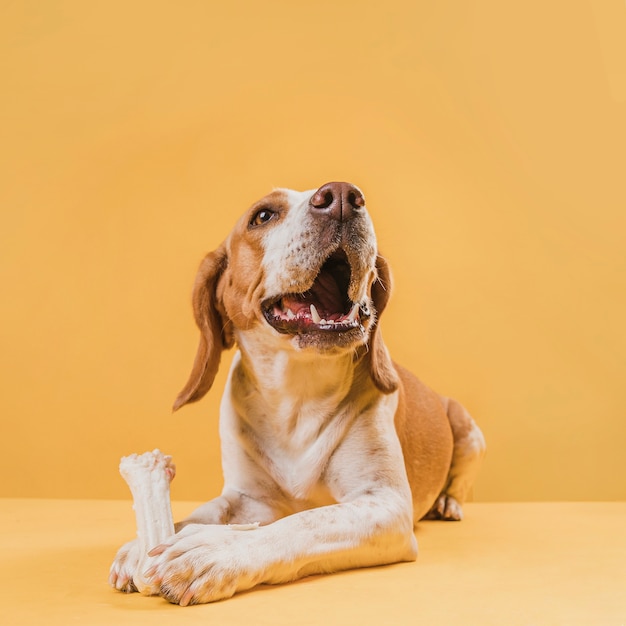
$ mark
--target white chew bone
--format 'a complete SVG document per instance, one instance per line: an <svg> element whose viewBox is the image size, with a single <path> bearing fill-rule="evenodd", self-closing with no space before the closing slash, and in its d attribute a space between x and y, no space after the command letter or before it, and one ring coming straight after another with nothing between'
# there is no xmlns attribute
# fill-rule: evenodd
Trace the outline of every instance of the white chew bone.
<svg viewBox="0 0 626 626"><path fill-rule="evenodd" d="M175 534L170 499L170 483L175 474L175 467L170 456L156 450L139 455L135 454L121 458L119 469L120 473L130 488L133 497L136 519L140 558L133 580L138 591L145 595L157 594L160 590L152 587L150 581L145 579L143 575L148 567L148 552Z"/></svg>

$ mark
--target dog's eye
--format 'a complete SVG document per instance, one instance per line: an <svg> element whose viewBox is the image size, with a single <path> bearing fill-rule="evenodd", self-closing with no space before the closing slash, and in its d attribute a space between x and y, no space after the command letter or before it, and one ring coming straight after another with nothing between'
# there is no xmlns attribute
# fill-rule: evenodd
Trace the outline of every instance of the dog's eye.
<svg viewBox="0 0 626 626"><path fill-rule="evenodd" d="M259 210L255 213L250 221L250 226L259 226L264 224L271 220L276 214L275 212L268 208L264 208Z"/></svg>

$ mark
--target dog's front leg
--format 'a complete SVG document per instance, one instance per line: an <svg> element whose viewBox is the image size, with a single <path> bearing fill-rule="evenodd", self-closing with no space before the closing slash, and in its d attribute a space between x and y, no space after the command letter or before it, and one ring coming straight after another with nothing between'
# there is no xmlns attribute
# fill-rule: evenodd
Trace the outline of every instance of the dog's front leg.
<svg viewBox="0 0 626 626"><path fill-rule="evenodd" d="M175 528L177 533L190 524L225 524L229 523L231 516L231 505L228 499L222 495L203 504L197 508L185 519L175 523Z"/></svg>
<svg viewBox="0 0 626 626"><path fill-rule="evenodd" d="M186 518L175 524L176 532L191 524L239 524L258 523L263 525L268 524L288 514L286 507L274 499L268 496L264 498L254 498L237 490L226 487L221 495L203 504L196 509Z"/></svg>
<svg viewBox="0 0 626 626"><path fill-rule="evenodd" d="M416 559L417 546L412 530L411 508L404 497L389 489L370 489L352 501L308 510L285 517L269 525L247 530L229 526L190 524L170 540L150 553L156 557L153 566L147 573L160 588L163 596L171 602L183 605L209 602L226 598L262 583L282 583L308 575Z"/></svg>

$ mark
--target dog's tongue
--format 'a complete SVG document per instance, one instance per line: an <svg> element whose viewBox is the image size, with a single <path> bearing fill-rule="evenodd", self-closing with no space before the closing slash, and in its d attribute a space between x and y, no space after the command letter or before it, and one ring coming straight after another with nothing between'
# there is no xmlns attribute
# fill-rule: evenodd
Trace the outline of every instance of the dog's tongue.
<svg viewBox="0 0 626 626"><path fill-rule="evenodd" d="M322 316L329 317L333 315L340 315L345 312L343 310L343 303L344 299L341 294L337 283L331 275L322 272L316 280L312 288L308 291L302 294L288 294L283 297L283 307L288 308L296 314L304 308L309 308L312 303Z"/></svg>

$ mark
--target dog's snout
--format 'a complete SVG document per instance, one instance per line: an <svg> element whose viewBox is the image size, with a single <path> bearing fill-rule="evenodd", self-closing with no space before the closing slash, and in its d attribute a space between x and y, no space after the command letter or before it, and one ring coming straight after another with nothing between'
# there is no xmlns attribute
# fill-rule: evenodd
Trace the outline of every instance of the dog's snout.
<svg viewBox="0 0 626 626"><path fill-rule="evenodd" d="M365 200L363 195L357 187L349 183L343 182L331 182L322 186L314 193L309 202L309 205L313 213L327 216L338 221L347 221L353 218L356 212L360 209L365 206Z"/></svg>

